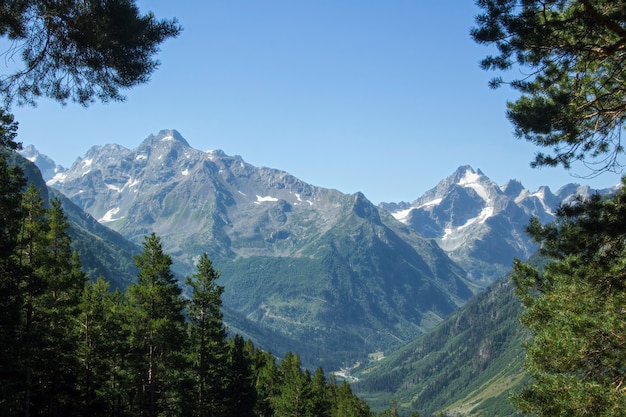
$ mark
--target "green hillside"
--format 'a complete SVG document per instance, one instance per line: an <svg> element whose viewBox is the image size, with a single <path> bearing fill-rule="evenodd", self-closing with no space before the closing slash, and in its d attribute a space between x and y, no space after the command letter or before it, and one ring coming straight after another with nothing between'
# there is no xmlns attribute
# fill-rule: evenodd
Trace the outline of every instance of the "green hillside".
<svg viewBox="0 0 626 417"><path fill-rule="evenodd" d="M524 379L522 368L524 353L521 346L525 332L517 319L521 306L514 294L512 282L507 278L494 284L471 300L432 331L400 349L386 358L356 369L353 375L359 380L353 385L356 392L365 399L376 409L382 409L392 400L396 400L401 410L419 412L423 417L443 412L448 415L483 416L507 416L516 415L508 400L509 393Z"/></svg>

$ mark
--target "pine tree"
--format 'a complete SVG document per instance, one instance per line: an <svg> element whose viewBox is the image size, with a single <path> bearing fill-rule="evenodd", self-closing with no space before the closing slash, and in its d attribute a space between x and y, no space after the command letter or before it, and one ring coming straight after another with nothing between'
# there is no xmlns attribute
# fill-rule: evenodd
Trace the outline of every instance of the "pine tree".
<svg viewBox="0 0 626 417"><path fill-rule="evenodd" d="M63 102L71 100L86 106L97 99L105 102L124 99L120 91L146 82L159 63L153 57L164 40L178 35L181 29L175 20L157 20L152 13L142 15L133 0L84 1L72 0L57 1L21 0L0 3L0 35L5 38L8 49L5 53L22 61L23 66L18 65L16 70L3 76L0 85L0 95L7 104L13 102L34 104L39 97L44 96Z"/></svg>
<svg viewBox="0 0 626 417"><path fill-rule="evenodd" d="M366 403L355 395L354 394L349 384L344 381L341 385L335 387L334 392L334 397L331 416L334 417L371 417L371 413Z"/></svg>
<svg viewBox="0 0 626 417"><path fill-rule="evenodd" d="M226 330L223 324L221 310L222 302L221 297L225 289L216 283L221 273L214 268L206 253L201 256L197 268L197 272L191 277L187 277L187 283L192 290L192 294L187 311L190 333L190 349L193 377L196 387L196 392L194 404L194 414L200 417L226 415L227 406L225 402L228 379L228 348L226 344Z"/></svg>
<svg viewBox="0 0 626 417"><path fill-rule="evenodd" d="M570 207L563 207L558 211L555 223L543 227L535 218L528 229L542 247L542 253L551 259L542 272L517 260L513 268L516 291L526 309L521 316L521 322L532 331L532 339L527 343L526 350L528 360L527 371L533 380L515 398L515 403L520 411L541 416L623 416L626 409L626 377L624 366L626 362L626 321L624 317L626 302L626 192L624 186L613 199L605 200L598 195Z"/></svg>
<svg viewBox="0 0 626 417"><path fill-rule="evenodd" d="M186 342L183 311L185 304L181 297L181 291L170 268L172 263L171 257L163 253L160 238L153 233L144 240L142 254L135 256L135 264L139 270L137 283L127 289L128 317L130 336L130 348L133 353L129 365L134 384L131 405L135 413L150 417L156 417L160 415L176 415L182 406L183 356Z"/></svg>
<svg viewBox="0 0 626 417"><path fill-rule="evenodd" d="M18 330L18 359L14 365L22 377L21 394L23 415L71 416L76 414L74 398L76 394L76 373L78 366L76 359L77 337L75 318L78 310L80 291L85 281L77 258L70 250L70 240L67 230L69 224L57 199L52 201L50 207L46 208L39 192L34 185L30 184L23 195L21 224L15 256L19 263L17 278L22 302Z"/></svg>
<svg viewBox="0 0 626 417"><path fill-rule="evenodd" d="M279 391L279 374L275 359L270 353L257 350L253 362L253 370L256 374L256 380L255 385L257 401L256 400L255 413L260 417L272 417L274 413L273 403Z"/></svg>
<svg viewBox="0 0 626 417"><path fill-rule="evenodd" d="M43 201L36 187L32 183L27 187L22 200L22 213L21 226L18 239L18 249L16 254L19 264L19 286L22 300L18 346L20 351L16 365L22 374L22 385L20 391L23 395L22 402L23 415L27 417L31 416L31 405L36 410L42 408L46 402L45 397L46 387L38 384L39 376L44 371L43 360L41 353L46 352L45 348L46 340L45 323L46 319L39 305L39 301L46 290L46 284L42 276L38 273L45 263L45 236L47 232Z"/></svg>
<svg viewBox="0 0 626 417"><path fill-rule="evenodd" d="M547 149L549 153L538 152L533 166L562 166L569 169L574 161L583 161L594 173L621 168L619 160L624 151L621 141L626 113L626 62L624 58L624 46L626 42L626 2L622 0L475 0L483 12L476 17L477 27L471 31L474 41L497 47L497 55L485 58L481 64L483 68L504 71L515 68L521 77L505 83L521 93L517 99L507 104L507 115L515 127L515 135ZM501 77L496 77L491 84L495 88L504 83Z"/></svg>
<svg viewBox="0 0 626 417"><path fill-rule="evenodd" d="M311 377L308 371L302 371L302 366L299 355L295 353L288 352L285 357L279 364L278 369L280 380L280 387L278 395L274 398L273 403L274 415L277 417L299 417L312 416L311 406L312 402Z"/></svg>
<svg viewBox="0 0 626 417"><path fill-rule="evenodd" d="M81 409L83 414L95 417L102 416L120 416L125 415L129 412L127 391L131 389L126 373L126 365L129 354L127 326L121 321L125 318L123 296L119 291L109 292L109 283L100 277L94 282L88 282L85 286L83 293L79 318L80 343L77 355L81 365L81 370L78 375L81 398Z"/></svg>
<svg viewBox="0 0 626 417"><path fill-rule="evenodd" d="M322 417L329 416L331 407L330 398L330 391L329 384L326 379L326 377L322 368L318 367L314 373L311 380L312 398L311 410L314 417Z"/></svg>
<svg viewBox="0 0 626 417"><path fill-rule="evenodd" d="M251 359L246 348L246 343L242 336L237 335L228 341L229 352L228 357L228 375L225 400L226 400L226 415L230 416L253 417L256 415L254 411L256 404L257 395L254 383L254 378Z"/></svg>
<svg viewBox="0 0 626 417"><path fill-rule="evenodd" d="M78 346L78 328L75 321L78 314L81 295L86 279L81 270L77 255L71 251L71 240L68 234L69 223L58 199L53 199L46 211L45 260L35 273L43 278L45 289L37 303L44 327L46 337L45 344L47 355L41 355L43 370L46 374L48 415L76 415L76 378L79 367L76 354ZM44 384L43 374L40 380Z"/></svg>

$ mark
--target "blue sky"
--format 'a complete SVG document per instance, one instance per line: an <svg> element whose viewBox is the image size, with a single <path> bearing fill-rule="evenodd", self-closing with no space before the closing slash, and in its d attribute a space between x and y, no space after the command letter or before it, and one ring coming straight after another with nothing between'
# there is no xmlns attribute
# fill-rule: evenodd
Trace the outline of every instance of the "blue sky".
<svg viewBox="0 0 626 417"><path fill-rule="evenodd" d="M346 193L362 192L372 201L412 201L463 164L479 168L500 186L513 177L533 191L541 185L549 185L554 191L567 182L586 183L598 188L618 184L620 175L606 174L593 180L576 179L560 168L535 170L528 167L537 148L513 137L511 126L505 117L505 102L516 94L508 89L490 90L486 84L494 74L481 71L477 63L489 50L473 43L468 34L478 11L471 0L417 1L413 0L203 1L139 0L142 11L152 10L158 18L177 17L184 29L178 38L165 42L157 58L162 62L149 83L128 91L126 103L95 104L86 109L74 104L63 105L42 99L36 108L13 108L20 125L18 140L34 146L66 167L93 145L117 143L132 149L151 134L163 129L177 129L195 149L221 149L230 155L239 155L250 164L282 169L311 184L336 189ZM573 174L586 174L584 168L574 167Z"/></svg>

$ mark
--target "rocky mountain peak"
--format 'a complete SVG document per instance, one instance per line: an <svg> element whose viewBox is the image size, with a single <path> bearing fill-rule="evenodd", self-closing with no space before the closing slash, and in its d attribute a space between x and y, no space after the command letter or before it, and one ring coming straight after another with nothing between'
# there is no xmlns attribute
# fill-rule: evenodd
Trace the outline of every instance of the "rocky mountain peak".
<svg viewBox="0 0 626 417"><path fill-rule="evenodd" d="M156 136L152 134L145 139L144 142L147 145L153 145L159 142L173 142L178 143L186 147L190 147L189 143L186 140L177 130L171 129L160 130Z"/></svg>
<svg viewBox="0 0 626 417"><path fill-rule="evenodd" d="M508 197L515 198L519 196L525 189L521 182L517 180L513 179L508 181L505 185L501 187L502 192Z"/></svg>
<svg viewBox="0 0 626 417"><path fill-rule="evenodd" d="M45 182L52 180L56 176L64 173L67 169L57 164L49 157L40 153L33 145L28 145L19 151L20 155L36 165L41 172L43 178Z"/></svg>
<svg viewBox="0 0 626 417"><path fill-rule="evenodd" d="M361 192L357 192L354 196L354 201L353 210L356 215L360 217L371 221L376 224L380 224L381 220L379 215L378 210Z"/></svg>

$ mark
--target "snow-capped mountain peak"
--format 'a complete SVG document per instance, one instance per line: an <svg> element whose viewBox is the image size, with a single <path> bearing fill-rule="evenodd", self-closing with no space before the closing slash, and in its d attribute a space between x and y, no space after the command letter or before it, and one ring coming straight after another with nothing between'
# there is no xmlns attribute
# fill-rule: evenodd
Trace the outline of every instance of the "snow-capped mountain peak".
<svg viewBox="0 0 626 417"><path fill-rule="evenodd" d="M449 256L461 264L471 275L473 271L492 269L492 277L474 278L490 280L500 276L511 268L511 260L515 257L526 258L536 250L535 245L525 231L531 217L536 216L544 223L553 220L555 211L559 204L571 201L577 193L585 197L591 194L590 189L576 185L564 186L555 196L549 188L544 186L533 192L527 189L518 180L511 180L501 187L497 185L481 171L468 166L461 166L451 175L426 192L412 203L384 203L380 205L386 209L398 220L427 237L434 238Z"/></svg>

